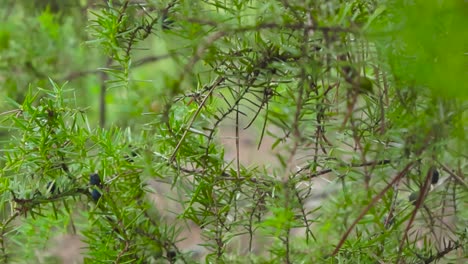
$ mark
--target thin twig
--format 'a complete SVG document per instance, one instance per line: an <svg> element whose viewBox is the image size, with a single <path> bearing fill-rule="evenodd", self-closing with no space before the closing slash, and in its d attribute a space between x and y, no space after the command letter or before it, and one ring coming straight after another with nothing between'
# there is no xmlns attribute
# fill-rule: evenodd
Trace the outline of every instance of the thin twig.
<svg viewBox="0 0 468 264"><path fill-rule="evenodd" d="M178 151L180 147L197 117L206 103L206 102L216 87L225 80L224 77L218 77L212 85L207 94L202 101L193 115L181 138L175 148L173 152L173 153L169 159L169 163L173 162Z"/></svg>
<svg viewBox="0 0 468 264"><path fill-rule="evenodd" d="M414 163L415 162L410 162L410 163L406 165L404 169L378 194L372 200L359 215L347 230L340 240L338 244L335 248L332 254L332 256L336 255L339 251L343 245L349 235L354 228L357 224L374 205L377 201L379 201L386 192L397 182L406 175L406 173L410 170Z"/></svg>
<svg viewBox="0 0 468 264"><path fill-rule="evenodd" d="M468 184L461 178L456 174L451 171L448 167L443 164L439 163L440 165L444 170L445 171L449 174L459 183L464 187L466 188L464 189L468 189Z"/></svg>
<svg viewBox="0 0 468 264"><path fill-rule="evenodd" d="M429 190L433 172L432 168L428 170L423 187L421 188L419 192L419 196L416 202L415 207L412 213L409 221L406 227L404 232L403 237L400 242L397 261L396 262L397 264L401 262L400 261L402 253L403 246L406 240L407 242L408 240L408 233L413 223L415 218L418 211L421 207L426 196Z"/></svg>

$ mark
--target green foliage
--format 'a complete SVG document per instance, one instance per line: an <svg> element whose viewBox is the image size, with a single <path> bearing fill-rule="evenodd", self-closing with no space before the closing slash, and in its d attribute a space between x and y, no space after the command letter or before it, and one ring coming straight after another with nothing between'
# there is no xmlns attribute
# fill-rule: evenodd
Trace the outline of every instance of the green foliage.
<svg viewBox="0 0 468 264"><path fill-rule="evenodd" d="M430 88L435 95L441 97L461 97L465 99L468 97L468 91L463 86L468 80L464 69L466 65L466 48L465 44L468 40L466 34L461 34L463 27L468 21L466 14L466 3L460 0L448 1L409 1L397 1L390 1L379 22L374 25L379 44L388 59L388 63L400 86L424 86ZM420 17L433 18L423 22ZM386 34L382 35L383 30Z"/></svg>
<svg viewBox="0 0 468 264"><path fill-rule="evenodd" d="M453 89L463 81L461 15L456 3L427 3L399 1L172 1L110 1L104 6L93 7L93 1L70 2L80 11L87 10L88 35L76 23L87 21L82 12L66 11L55 0L37 10L25 3L12 6L18 13L8 19L0 30L1 82L9 99L2 101L0 195L1 206L0 255L3 264L48 258L52 239L61 234L76 234L85 244L82 261L86 263L243 263L412 263L460 260L466 252L466 155L467 106L464 89ZM418 11L432 18L429 27L419 24ZM20 48L21 34L32 29L27 42ZM448 36L446 49L434 40ZM16 26L16 21L23 18L32 23ZM440 180L432 180L436 170ZM273 152L274 162L266 159ZM257 159L257 165L245 157Z"/></svg>

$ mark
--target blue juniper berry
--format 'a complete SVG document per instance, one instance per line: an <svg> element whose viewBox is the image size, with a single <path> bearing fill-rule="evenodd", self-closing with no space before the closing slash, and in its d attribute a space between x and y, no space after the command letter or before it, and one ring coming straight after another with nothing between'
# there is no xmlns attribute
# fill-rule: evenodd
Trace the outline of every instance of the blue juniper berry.
<svg viewBox="0 0 468 264"><path fill-rule="evenodd" d="M100 199L102 195L101 194L98 190L94 189L91 192L91 196L94 201L96 202Z"/></svg>
<svg viewBox="0 0 468 264"><path fill-rule="evenodd" d="M101 186L101 181L99 175L96 173L92 173L90 176L90 181L89 179L90 185L95 186Z"/></svg>

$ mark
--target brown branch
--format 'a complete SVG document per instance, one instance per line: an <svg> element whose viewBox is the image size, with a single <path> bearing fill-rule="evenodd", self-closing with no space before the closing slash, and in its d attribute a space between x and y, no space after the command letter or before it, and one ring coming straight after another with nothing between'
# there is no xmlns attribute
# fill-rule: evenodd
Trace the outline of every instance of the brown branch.
<svg viewBox="0 0 468 264"><path fill-rule="evenodd" d="M173 153L169 159L169 163L173 162L178 151L180 147L197 117L199 113L200 113L206 102L215 88L225 80L224 77L219 77L211 86L211 87L208 93L200 104L198 108L192 117L181 138L175 148L173 152Z"/></svg>
<svg viewBox="0 0 468 264"><path fill-rule="evenodd" d="M428 170L425 181L423 186L420 190L419 192L419 196L416 202L415 207L412 213L409 221L407 225L403 234L403 238L400 243L399 248L399 254L396 263L400 263L400 260L404 243L408 240L408 233L414 221L417 212L421 207L426 196L429 190L431 183L432 176L434 168L432 168Z"/></svg>
<svg viewBox="0 0 468 264"><path fill-rule="evenodd" d="M342 164L341 167L353 167L353 168L369 166L384 165L389 164L393 161L389 160L379 160L377 161L371 161L362 163L348 164ZM309 179L329 173L333 171L332 169L325 169L320 171L306 175L305 174L305 179ZM294 175L295 176L296 176L306 170L310 169L311 165L308 165L298 170Z"/></svg>
<svg viewBox="0 0 468 264"><path fill-rule="evenodd" d="M100 86L99 106L99 124L102 129L105 125L106 119L106 99L107 85L107 81L109 78L108 74L104 71L100 71L100 80L101 88ZM112 62L112 58L109 58L106 63L107 67L108 68Z"/></svg>
<svg viewBox="0 0 468 264"><path fill-rule="evenodd" d="M77 71L69 73L66 77L62 78L62 81L69 81L89 75L94 74L98 74L102 72L102 70L98 69L94 69L96 70L87 70ZM132 64L132 68L143 66L150 63L156 62L160 60L166 59L171 57L171 54L165 54L163 55L146 57L139 60ZM123 70L122 66L117 66L113 65L115 66L110 66L110 68L118 70Z"/></svg>
<svg viewBox="0 0 468 264"><path fill-rule="evenodd" d="M313 31L332 32L338 32L357 33L359 28L348 28L336 26L318 26L314 24L299 23L283 24L275 23L263 23L236 28L225 28L225 31L230 31L236 33L240 33L253 30L268 29L285 29ZM203 25L207 25L220 28L221 24L214 21L196 18L184 18L187 22L195 23ZM181 16L180 20L184 19Z"/></svg>
<svg viewBox="0 0 468 264"><path fill-rule="evenodd" d="M424 263L424 264L428 264L440 259L452 251L462 247L462 245L461 243L457 241L456 241L453 246L452 244L449 240L448 246L443 250L438 252L437 254L426 259L423 259Z"/></svg>
<svg viewBox="0 0 468 264"><path fill-rule="evenodd" d="M411 163L407 164L403 170L377 195L376 195L355 220L347 230L340 240L338 244L335 248L332 254L332 256L336 255L339 251L343 245L349 235L354 228L357 224L374 205L377 201L379 201L386 192L397 182L406 175L406 173L410 170L414 163L415 162L409 162Z"/></svg>
<svg viewBox="0 0 468 264"><path fill-rule="evenodd" d="M452 171L446 166L443 164L439 163L443 170L449 174L460 184L466 189L468 189L468 185L465 181Z"/></svg>

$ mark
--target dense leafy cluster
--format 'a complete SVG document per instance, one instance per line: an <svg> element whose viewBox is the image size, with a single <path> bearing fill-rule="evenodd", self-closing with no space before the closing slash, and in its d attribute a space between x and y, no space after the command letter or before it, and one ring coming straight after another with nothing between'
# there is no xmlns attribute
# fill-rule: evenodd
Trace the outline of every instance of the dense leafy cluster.
<svg viewBox="0 0 468 264"><path fill-rule="evenodd" d="M427 38L445 36L455 39L461 17L456 4L428 1L425 14L445 14L432 30L412 28L419 2L365 0L343 1L139 1L121 0L99 5L93 1L52 1L45 7L22 3L12 7L34 23L22 30L38 36L22 50L12 22L18 17L5 18L9 27L0 29L0 56L8 58L1 63L0 80L9 99L2 103L1 199L2 207L0 231L1 259L5 263L50 257L46 253L38 254L36 248L48 248L54 234L77 234L85 244L84 263L191 263L201 261L221 263L358 263L431 263L441 259L456 260L466 254L467 235L466 130L466 91L457 92L453 85L464 78L453 74L463 55L434 48L438 43L418 43L410 33ZM429 63L451 72L445 94L439 73L432 75L430 67L418 68ZM259 157L256 165L245 161L250 151ZM61 69L71 61L76 62L65 73ZM87 23L86 31L72 23ZM455 51L463 51L459 45L453 44Z"/></svg>

